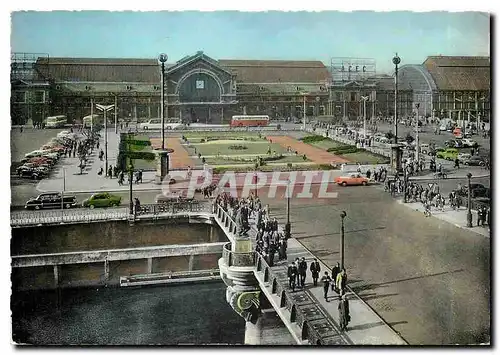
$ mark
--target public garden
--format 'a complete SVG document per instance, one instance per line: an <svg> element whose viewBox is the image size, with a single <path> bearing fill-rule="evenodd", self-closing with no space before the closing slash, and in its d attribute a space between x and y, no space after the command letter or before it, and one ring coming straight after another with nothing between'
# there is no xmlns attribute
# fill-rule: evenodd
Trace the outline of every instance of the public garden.
<svg viewBox="0 0 500 355"><path fill-rule="evenodd" d="M184 169L189 166L193 168L200 167L207 164L216 171L221 172L228 170L243 171L257 169L264 171L279 170L316 170L331 169L343 163L362 164L382 164L387 163L387 158L374 154L363 149L337 142L322 136L310 135L300 138L282 135L264 135L258 132L222 132L195 131L176 136L166 137L166 147L175 150L170 155L170 169ZM142 133L134 136L138 140L151 140L151 146L134 146L126 149L138 149L142 152L148 152L161 147L161 138L150 138ZM151 170L156 169L155 161L149 161L136 159L134 163L136 169Z"/></svg>

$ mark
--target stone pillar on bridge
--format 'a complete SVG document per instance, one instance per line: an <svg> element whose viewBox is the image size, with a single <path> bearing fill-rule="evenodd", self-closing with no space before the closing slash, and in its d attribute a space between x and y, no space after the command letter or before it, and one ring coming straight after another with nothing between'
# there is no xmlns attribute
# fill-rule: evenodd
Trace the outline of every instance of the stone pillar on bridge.
<svg viewBox="0 0 500 355"><path fill-rule="evenodd" d="M402 156L402 148L400 144L392 144L391 147L391 170L394 172L398 172L401 170Z"/></svg>
<svg viewBox="0 0 500 355"><path fill-rule="evenodd" d="M241 238L225 245L223 251L223 256L218 262L220 272L222 279L227 286L226 295L226 300L236 313L245 319L246 323L245 328L245 345L261 345L262 336L260 297L261 293L258 282L254 274L254 264L255 256L253 251L251 242L249 238Z"/></svg>
<svg viewBox="0 0 500 355"><path fill-rule="evenodd" d="M155 183L161 185L165 178L169 173L169 153L173 152L173 150L171 149L160 150L162 149L158 150L154 150L153 152L155 153L156 157L156 161L157 167L155 177Z"/></svg>

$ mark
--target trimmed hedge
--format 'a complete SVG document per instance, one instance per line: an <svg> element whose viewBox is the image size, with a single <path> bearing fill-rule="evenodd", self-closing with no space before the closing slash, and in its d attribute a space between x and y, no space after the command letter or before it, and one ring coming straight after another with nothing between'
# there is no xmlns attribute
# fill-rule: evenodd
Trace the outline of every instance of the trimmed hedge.
<svg viewBox="0 0 500 355"><path fill-rule="evenodd" d="M348 145L341 145L343 146L329 148L328 147L327 152L330 152L339 155L351 153L355 153L364 151L366 150L362 148L358 148L354 146Z"/></svg>
<svg viewBox="0 0 500 355"><path fill-rule="evenodd" d="M315 135L311 136L307 136L301 139L305 143L313 143L322 141L327 139L329 139L323 136L318 135Z"/></svg>
<svg viewBox="0 0 500 355"><path fill-rule="evenodd" d="M329 165L325 164L311 165L306 166L296 165L292 163L287 163L287 165L279 166L261 166L257 169L262 172L283 171L303 171L326 170L335 170L340 168ZM213 174L222 174L226 172L252 172L255 167L219 167L221 168L213 167Z"/></svg>

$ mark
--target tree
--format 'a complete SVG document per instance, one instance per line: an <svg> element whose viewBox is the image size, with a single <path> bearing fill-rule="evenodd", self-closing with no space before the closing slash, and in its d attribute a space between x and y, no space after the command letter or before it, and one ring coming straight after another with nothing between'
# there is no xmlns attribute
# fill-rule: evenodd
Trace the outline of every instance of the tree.
<svg viewBox="0 0 500 355"><path fill-rule="evenodd" d="M414 137L409 133L408 133L405 138L406 142L409 144L410 144L414 141Z"/></svg>

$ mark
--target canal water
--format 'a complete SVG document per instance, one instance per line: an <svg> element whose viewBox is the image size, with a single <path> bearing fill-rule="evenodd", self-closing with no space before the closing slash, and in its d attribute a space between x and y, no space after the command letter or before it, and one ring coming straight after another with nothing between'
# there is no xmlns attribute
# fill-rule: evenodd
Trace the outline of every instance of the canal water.
<svg viewBox="0 0 500 355"><path fill-rule="evenodd" d="M59 306L56 291L31 291L14 293L11 301L13 332L13 342L39 345L166 345L189 344L244 344L245 321L232 310L225 300L226 285L221 281L196 284L176 285L136 288L62 289Z"/></svg>

